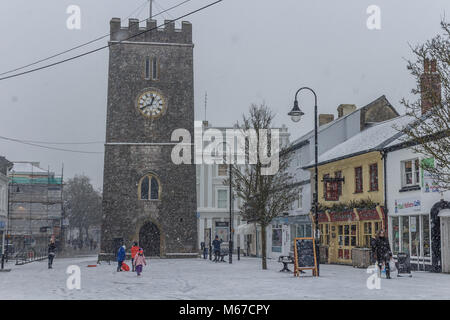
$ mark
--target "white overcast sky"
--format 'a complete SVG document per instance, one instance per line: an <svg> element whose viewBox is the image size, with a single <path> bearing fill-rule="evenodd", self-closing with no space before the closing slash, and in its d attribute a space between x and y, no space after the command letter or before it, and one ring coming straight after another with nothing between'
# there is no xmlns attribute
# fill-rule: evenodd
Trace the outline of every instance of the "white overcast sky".
<svg viewBox="0 0 450 320"><path fill-rule="evenodd" d="M266 103L277 114L276 125L287 124L294 139L313 127L313 98L307 94L300 97L306 114L304 120L294 125L286 114L290 109L295 91L301 86L309 86L317 91L320 113L336 113L336 107L342 103L352 103L360 107L384 94L400 113L405 113L398 101L403 97L409 97L414 81L406 69L405 58L412 57L408 44L419 44L440 32L439 22L445 14L450 15L450 1L446 0L307 0L225 0L220 4L185 19L192 22L194 34L195 109L196 119L204 120L204 94L208 93L207 119L215 126L227 126L241 118L251 103ZM80 59L39 72L0 82L0 136L28 140L59 142L87 142L105 140L108 52L104 50ZM2 40L0 46L0 73L29 63L109 33L109 22L112 17L126 17L142 4L145 0L2 0L0 4L0 26ZM41 167L59 172L63 163L66 178L82 173L88 175L97 189L102 187L103 169L103 154L83 154L54 151L0 140L0 154L11 160L41 161ZM187 4L158 17L160 23L207 4L208 0L193 0ZM369 30L366 26L367 15L366 10L369 5L378 5L381 10L381 30ZM81 9L81 30L68 30L66 26L68 5L78 5ZM182 0L157 0L154 6L154 14L181 2ZM64 148L103 152L103 144L58 146ZM106 38L94 44L63 57L68 57L106 44ZM143 20L149 12L145 6L138 17Z"/></svg>

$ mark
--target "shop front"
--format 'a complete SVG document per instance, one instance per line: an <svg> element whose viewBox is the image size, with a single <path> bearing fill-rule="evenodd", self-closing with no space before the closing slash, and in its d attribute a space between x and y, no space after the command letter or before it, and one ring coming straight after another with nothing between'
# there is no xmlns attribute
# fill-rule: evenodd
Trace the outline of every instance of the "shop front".
<svg viewBox="0 0 450 320"><path fill-rule="evenodd" d="M299 215L295 215L282 217L278 217L273 220L267 233L268 252L268 256L273 259L277 259L281 255L293 255L294 249L294 239L297 237L312 237L312 225L310 217L308 214L301 214Z"/></svg>
<svg viewBox="0 0 450 320"><path fill-rule="evenodd" d="M333 212L327 211L319 213L319 223L321 256L321 262L325 263L348 264L352 264L352 250L355 248L370 248L370 238L375 237L377 231L385 226L383 208L378 206L374 209L356 209L338 212Z"/></svg>
<svg viewBox="0 0 450 320"><path fill-rule="evenodd" d="M447 219L449 215L446 210L450 207L449 202L443 201L435 203L430 210L428 206L423 204L420 198L415 199L411 198L395 199L395 208L393 213L389 217L391 227L389 232L394 258L400 252L410 255L412 269L419 271L450 272L450 261L447 253L448 249L448 228Z"/></svg>

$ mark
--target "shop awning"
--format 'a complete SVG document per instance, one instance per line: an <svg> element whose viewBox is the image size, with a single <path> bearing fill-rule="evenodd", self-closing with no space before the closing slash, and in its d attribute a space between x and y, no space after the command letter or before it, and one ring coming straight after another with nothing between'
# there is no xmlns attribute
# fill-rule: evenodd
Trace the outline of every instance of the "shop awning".
<svg viewBox="0 0 450 320"><path fill-rule="evenodd" d="M254 223L249 223L251 224L242 224L238 226L237 231L238 234L250 234L255 232L255 227Z"/></svg>
<svg viewBox="0 0 450 320"><path fill-rule="evenodd" d="M438 215L440 217L450 217L450 209L444 209L440 211Z"/></svg>

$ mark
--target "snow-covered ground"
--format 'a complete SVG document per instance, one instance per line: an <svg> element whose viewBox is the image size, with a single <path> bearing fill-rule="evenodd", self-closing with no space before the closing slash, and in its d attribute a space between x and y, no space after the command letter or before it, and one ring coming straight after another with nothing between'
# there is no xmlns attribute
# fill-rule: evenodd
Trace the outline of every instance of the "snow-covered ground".
<svg viewBox="0 0 450 320"><path fill-rule="evenodd" d="M321 277L313 278L310 271L296 279L292 274L278 272L282 268L276 261L268 260L268 270L261 270L260 258L243 258L239 261L235 258L232 263L217 263L201 259L152 259L139 279L133 272L115 272L116 264L103 264L93 268L86 265L96 264L96 256L80 258L54 259L54 269L48 270L46 261L36 262L22 266L8 265L12 272L0 272L0 299L215 299L219 300L232 299L404 299L450 299L450 275L424 272L413 272L412 278L404 277L398 278L394 275L392 280L381 279L381 289L368 290L366 282L369 275L365 269L357 269L349 266L329 265L321 265ZM67 275L66 270L69 265L78 265L81 270L81 290L69 290L66 286Z"/></svg>

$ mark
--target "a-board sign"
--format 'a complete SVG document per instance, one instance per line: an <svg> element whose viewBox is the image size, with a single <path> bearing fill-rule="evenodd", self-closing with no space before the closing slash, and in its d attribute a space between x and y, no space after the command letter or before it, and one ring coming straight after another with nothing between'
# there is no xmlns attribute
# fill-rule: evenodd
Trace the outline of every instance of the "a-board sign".
<svg viewBox="0 0 450 320"><path fill-rule="evenodd" d="M294 238L294 259L295 265L294 276L298 276L301 270L309 270L307 269L313 270L313 275L318 275L315 241L313 237L304 237L300 238Z"/></svg>

